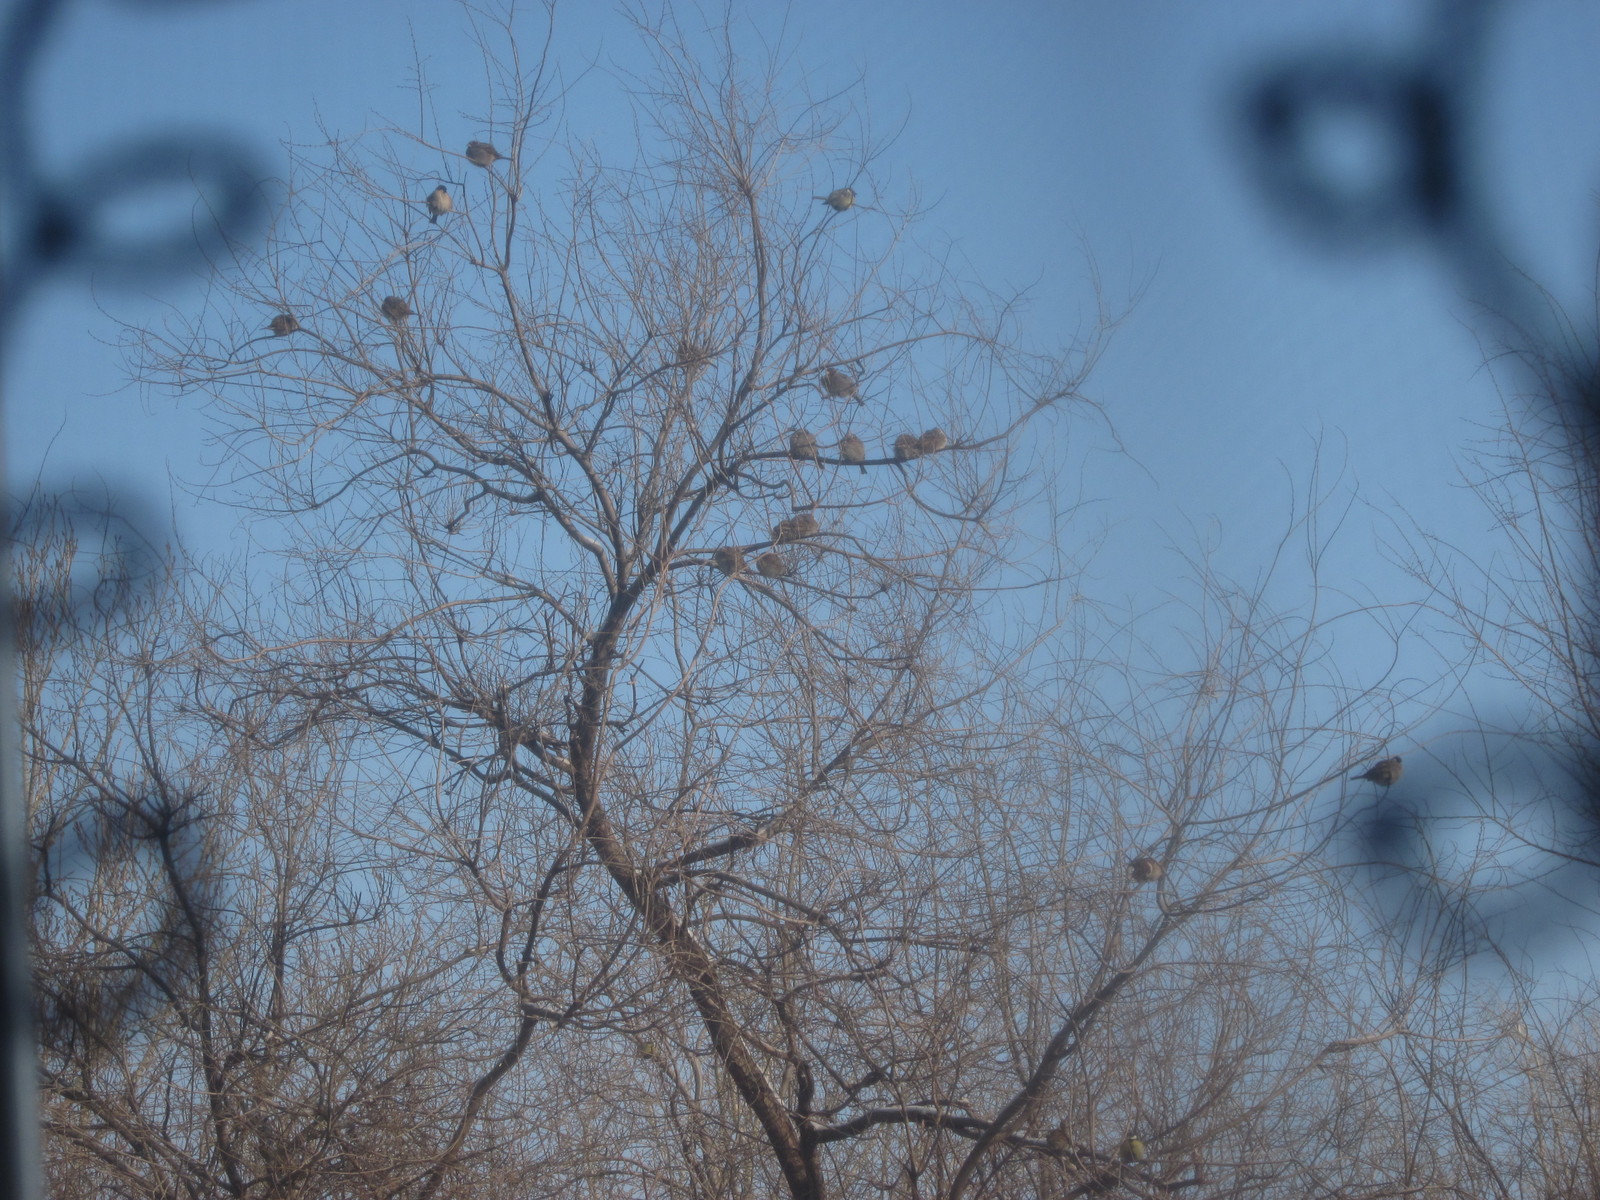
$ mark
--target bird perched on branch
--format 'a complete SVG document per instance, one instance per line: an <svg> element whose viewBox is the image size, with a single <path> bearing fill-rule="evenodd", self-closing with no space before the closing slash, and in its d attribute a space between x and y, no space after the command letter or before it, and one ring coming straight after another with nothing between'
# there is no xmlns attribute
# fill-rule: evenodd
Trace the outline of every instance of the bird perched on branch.
<svg viewBox="0 0 1600 1200"><path fill-rule="evenodd" d="M922 452L921 439L915 435L907 433L898 436L895 440L893 446L893 457L898 462L910 461L921 456Z"/></svg>
<svg viewBox="0 0 1600 1200"><path fill-rule="evenodd" d="M1130 1135L1123 1140L1119 1148L1118 1154L1123 1163L1132 1163L1145 1161L1148 1157L1148 1150L1145 1143L1136 1136Z"/></svg>
<svg viewBox="0 0 1600 1200"><path fill-rule="evenodd" d="M923 454L937 453L945 449L949 443L948 435L941 428L936 427L926 430L920 437L920 448Z"/></svg>
<svg viewBox="0 0 1600 1200"><path fill-rule="evenodd" d="M1400 756L1394 756L1380 761L1365 771L1352 775L1351 777L1376 783L1387 788L1393 785L1403 774L1402 760Z"/></svg>
<svg viewBox="0 0 1600 1200"><path fill-rule="evenodd" d="M780 543L796 542L815 535L820 531L820 526L815 516L809 512L803 512L781 521L772 530L772 541Z"/></svg>
<svg viewBox="0 0 1600 1200"><path fill-rule="evenodd" d="M804 429L798 429L790 434L788 446L789 456L794 459L805 459L816 460L818 456L818 443L814 434Z"/></svg>
<svg viewBox="0 0 1600 1200"><path fill-rule="evenodd" d="M834 190L825 196L815 196L814 199L821 201L836 212L844 212L853 206L856 201L856 195L851 187L843 187Z"/></svg>
<svg viewBox="0 0 1600 1200"><path fill-rule="evenodd" d="M712 557L713 564L724 576L731 577L743 570L745 561L744 551L739 547L723 547L715 550Z"/></svg>
<svg viewBox="0 0 1600 1200"><path fill-rule="evenodd" d="M850 374L835 367L829 367L824 372L821 378L823 388L830 397L839 398L857 398L858 387L857 382Z"/></svg>
<svg viewBox="0 0 1600 1200"><path fill-rule="evenodd" d="M857 436L853 434L846 434L839 442L837 446L839 457L846 463L857 464L861 473L867 473L867 469L864 464L866 453L864 442Z"/></svg>
<svg viewBox="0 0 1600 1200"><path fill-rule="evenodd" d="M1131 876L1136 884L1160 880L1164 876L1164 871L1160 863L1155 858L1148 856L1139 856L1130 863Z"/></svg>
<svg viewBox="0 0 1600 1200"><path fill-rule="evenodd" d="M298 321L293 315L286 313L281 313L271 318L267 326L275 337L283 337L298 331L301 327Z"/></svg>
<svg viewBox="0 0 1600 1200"><path fill-rule="evenodd" d="M757 571L764 577L777 579L788 576L791 570L781 555L775 552L769 552L759 556L756 562Z"/></svg>
<svg viewBox="0 0 1600 1200"><path fill-rule="evenodd" d="M432 191L426 199L426 206L429 213L431 223L437 224L439 216L453 211L453 200L445 187L441 184Z"/></svg>
<svg viewBox="0 0 1600 1200"><path fill-rule="evenodd" d="M381 312L387 319L396 324L402 323L411 315L412 311L406 301L397 296L390 295L383 300L380 306Z"/></svg>
<svg viewBox="0 0 1600 1200"><path fill-rule="evenodd" d="M469 162L476 166L483 168L490 168L494 162L505 157L491 144L480 141L472 140L467 143L465 155Z"/></svg>

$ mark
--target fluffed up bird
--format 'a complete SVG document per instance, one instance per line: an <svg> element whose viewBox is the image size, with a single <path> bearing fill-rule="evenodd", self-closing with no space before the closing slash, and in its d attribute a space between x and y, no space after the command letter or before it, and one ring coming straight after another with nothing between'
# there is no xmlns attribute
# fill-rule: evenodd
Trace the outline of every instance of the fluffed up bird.
<svg viewBox="0 0 1600 1200"><path fill-rule="evenodd" d="M815 196L814 198L824 203L836 212L844 212L853 206L856 201L856 195L851 187L843 187L834 190L825 196Z"/></svg>
<svg viewBox="0 0 1600 1200"><path fill-rule="evenodd" d="M1365 771L1352 775L1351 777L1376 783L1387 788L1397 782L1403 771L1401 756L1394 756L1380 761Z"/></svg>
<svg viewBox="0 0 1600 1200"><path fill-rule="evenodd" d="M397 296L390 295L383 300L380 306L381 313L390 321L397 324L403 322L413 313L406 301Z"/></svg>
<svg viewBox="0 0 1600 1200"><path fill-rule="evenodd" d="M267 326L275 337L283 337L298 331L301 327L298 321L293 315L286 313L281 313L271 318Z"/></svg>
<svg viewBox="0 0 1600 1200"><path fill-rule="evenodd" d="M948 435L941 428L936 427L926 430L920 437L920 448L923 454L937 453L945 449L949 443Z"/></svg>
<svg viewBox="0 0 1600 1200"><path fill-rule="evenodd" d="M893 444L893 457L898 462L903 462L915 459L921 456L922 452L921 440L918 436L909 433L898 435Z"/></svg>
<svg viewBox="0 0 1600 1200"><path fill-rule="evenodd" d="M739 547L723 547L715 550L712 557L713 565L725 576L730 577L743 570L745 559L743 550Z"/></svg>
<svg viewBox="0 0 1600 1200"><path fill-rule="evenodd" d="M1148 856L1139 856L1130 863L1131 876L1136 884L1160 880L1163 876L1164 871L1160 863L1155 858Z"/></svg>
<svg viewBox="0 0 1600 1200"><path fill-rule="evenodd" d="M805 459L816 460L818 456L818 443L814 434L804 429L798 429L790 434L788 446L789 456L794 459Z"/></svg>
<svg viewBox="0 0 1600 1200"><path fill-rule="evenodd" d="M865 465L866 451L864 443L861 438L853 434L846 434L839 442L837 446L839 457L846 463L857 464L861 473L868 473Z"/></svg>
<svg viewBox="0 0 1600 1200"><path fill-rule="evenodd" d="M758 557L756 564L758 572L764 577L773 579L787 577L791 570L781 555L775 552L768 552Z"/></svg>
<svg viewBox="0 0 1600 1200"><path fill-rule="evenodd" d="M453 211L453 200L445 187L441 184L432 191L426 199L426 206L429 213L431 222L437 224L439 216Z"/></svg>
<svg viewBox="0 0 1600 1200"><path fill-rule="evenodd" d="M466 157L471 164L483 168L490 168L494 162L505 157L491 144L481 141L473 140L468 142L465 153Z"/></svg>
<svg viewBox="0 0 1600 1200"><path fill-rule="evenodd" d="M852 398L857 396L858 387L857 382L850 374L835 367L829 367L824 372L821 378L823 388L830 397L839 398Z"/></svg>
<svg viewBox="0 0 1600 1200"><path fill-rule="evenodd" d="M1123 1163L1132 1163L1145 1161L1148 1157L1148 1150L1146 1144L1136 1136L1130 1135L1123 1140L1119 1147L1118 1154Z"/></svg>
<svg viewBox="0 0 1600 1200"><path fill-rule="evenodd" d="M780 543L796 542L815 535L820 531L820 526L813 513L803 512L781 521L772 529L772 541Z"/></svg>

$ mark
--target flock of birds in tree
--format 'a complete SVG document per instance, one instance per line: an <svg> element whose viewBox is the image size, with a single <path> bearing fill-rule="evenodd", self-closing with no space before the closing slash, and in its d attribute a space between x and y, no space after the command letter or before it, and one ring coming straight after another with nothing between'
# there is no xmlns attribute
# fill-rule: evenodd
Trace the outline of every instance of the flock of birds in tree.
<svg viewBox="0 0 1600 1200"><path fill-rule="evenodd" d="M440 217L454 211L454 198L441 182L425 197L424 204L431 223L437 224ZM501 153L490 143L474 140L467 142L465 157L472 165L488 169L496 162L507 157ZM386 296L379 306L383 316L393 324L399 325L412 315L411 307L402 297ZM288 313L279 313L269 320L267 327L273 337L285 337L300 331L302 327L296 317Z"/></svg>
<svg viewBox="0 0 1600 1200"><path fill-rule="evenodd" d="M901 433L893 441L891 461L897 465L945 450L951 444L945 431L934 426L921 434ZM822 532L814 512L804 511L779 521L770 532L774 546L801 542ZM830 398L861 401L858 382L849 372L830 365L819 378L823 390ZM1350 777L1389 788L1400 779L1403 769L1401 756L1391 756ZM814 432L797 428L789 436L788 454L791 459L822 464L821 448ZM748 565L744 547L726 546L713 550L711 562L717 571L729 579L742 574ZM867 473L866 443L854 433L845 433L835 446L838 461ZM1134 886L1163 880L1166 871L1159 859L1142 854L1128 864ZM765 579L783 579L792 573L787 560L775 550L768 550L754 558L755 571ZM505 157L490 143L469 140L464 155L473 166L487 169ZM432 224L454 210L454 200L442 182L426 197L425 205ZM856 193L847 185L815 198L837 214L856 206ZM413 313L405 299L390 294L379 304L382 315L394 325L403 324ZM1118 1148L1118 1158L1129 1164L1145 1161L1149 1151L1140 1137L1129 1135ZM267 326L274 337L286 337L302 329L294 315L282 312L272 317ZM679 348L679 359L690 366L708 356L702 348L684 341Z"/></svg>
<svg viewBox="0 0 1600 1200"><path fill-rule="evenodd" d="M951 444L944 430L934 427L920 434L904 433L895 438L887 461L898 465L945 450ZM779 545L803 541L821 532L815 514L804 512L779 522L772 532L772 542ZM862 401L857 378L838 366L828 366L819 376L822 389L829 398ZM835 446L838 463L856 466L861 473L867 473L867 448L860 436L847 432ZM823 459L816 435L801 428L790 435L788 451L790 458L815 462L820 469ZM712 563L723 575L731 577L743 572L747 563L743 547L725 547L713 553ZM487 170L506 156L490 143L476 140L468 141L464 156L470 164ZM788 561L774 551L767 551L754 559L755 570L765 579L782 579L792 574ZM442 181L423 201L431 223L454 211L454 199ZM388 295L379 303L380 314L395 327L404 324L414 313L407 301L400 296ZM837 214L857 206L856 192L847 185L815 198ZM297 318L288 312L273 316L266 326L273 337L286 337L303 329ZM692 366L709 355L701 348L686 341L679 346L679 359Z"/></svg>
<svg viewBox="0 0 1600 1200"><path fill-rule="evenodd" d="M934 427L921 434L901 434L895 440L891 459L883 460L899 464L947 449L951 442L944 430ZM771 531L771 542L779 546L804 541L822 532L814 512L807 510L779 521ZM789 436L786 454L793 460L814 462L820 470L824 460L816 434L806 429L794 429ZM867 470L866 446L859 436L847 432L836 445L837 462L856 466L864 474ZM742 574L746 565L744 547L728 546L713 551L711 563L720 573L729 578ZM755 560L756 571L765 578L786 578L792 573L788 562L775 551L768 551ZM822 375L824 390L836 397L854 396L855 381L837 368L830 367Z"/></svg>

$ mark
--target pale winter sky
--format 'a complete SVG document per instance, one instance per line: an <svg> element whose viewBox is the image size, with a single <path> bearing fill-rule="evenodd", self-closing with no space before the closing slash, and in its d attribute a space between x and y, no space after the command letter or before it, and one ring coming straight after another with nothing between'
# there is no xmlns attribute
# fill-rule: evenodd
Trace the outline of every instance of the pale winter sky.
<svg viewBox="0 0 1600 1200"><path fill-rule="evenodd" d="M1492 547L1488 518L1460 486L1461 455L1498 411L1496 382L1483 363L1499 334L1483 307L1497 302L1422 237L1396 237L1365 246L1317 243L1269 202L1252 170L1241 99L1270 72L1317 52L1406 65L1431 43L1430 23L1491 8L1479 58L1446 63L1472 85L1463 105L1472 189L1491 234L1494 263L1522 271L1575 313L1593 314L1600 170L1600 7L1575 0L1532 0L1497 6L1392 0L1341 3L1031 0L984 6L950 0L812 1L803 5L749 4L740 14L791 51L792 77L821 92L858 79L872 131L896 136L877 169L930 206L921 236L948 249L959 274L1000 289L1028 287L1037 341L1068 339L1094 319L1091 260L1107 302L1127 315L1087 390L1104 408L1124 451L1094 421L1077 421L1059 452L1063 470L1081 475L1082 522L1104 541L1089 582L1099 598L1141 613L1182 588L1176 550L1215 546L1226 569L1249 579L1305 488L1317 451L1342 524L1325 568L1356 601L1415 601L1419 588L1383 556L1397 519L1462 545ZM212 4L79 2L46 40L31 107L39 171L58 179L110 158L130 139L201 132L238 140L271 176L287 170L282 141L308 146L389 123L415 124L417 104L407 87L421 62L441 116L486 110L485 74L459 8L442 0L240 0ZM202 304L198 282L167 279L129 289L80 275L60 278L34 295L5 348L6 469L12 486L107 483L202 550L237 546L238 518L195 498L212 468L195 405L130 385L118 329ZM571 129L598 140L627 137L619 71L639 59L628 26L604 3L568 3L557 13L555 42ZM1384 177L1391 149L1360 116L1319 126L1311 149L1334 185L1358 189ZM186 225L194 199L167 188L115 208L109 220L126 233ZM1385 669L1388 651L1355 642L1349 657ZM530 43L543 32L537 8L521 6ZM483 132L462 119L460 141Z"/></svg>

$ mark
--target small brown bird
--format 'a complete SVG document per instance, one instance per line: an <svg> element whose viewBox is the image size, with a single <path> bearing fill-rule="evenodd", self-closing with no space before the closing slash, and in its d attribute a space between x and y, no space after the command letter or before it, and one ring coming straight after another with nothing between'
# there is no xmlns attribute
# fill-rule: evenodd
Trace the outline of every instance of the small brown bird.
<svg viewBox="0 0 1600 1200"><path fill-rule="evenodd" d="M825 196L815 196L814 198L824 203L836 212L844 212L853 206L856 201L856 195L851 187L843 187L834 190Z"/></svg>
<svg viewBox="0 0 1600 1200"><path fill-rule="evenodd" d="M774 579L783 578L789 575L791 569L781 555L775 552L768 552L758 557L756 564L758 572L764 577Z"/></svg>
<svg viewBox="0 0 1600 1200"><path fill-rule="evenodd" d="M858 387L857 382L850 374L835 367L829 367L824 372L821 379L823 388L830 397L839 398L853 398L857 396Z"/></svg>
<svg viewBox="0 0 1600 1200"><path fill-rule="evenodd" d="M772 541L779 543L796 542L815 535L820 531L820 526L814 514L806 511L789 518L782 520L773 528Z"/></svg>
<svg viewBox="0 0 1600 1200"><path fill-rule="evenodd" d="M1370 781L1387 788L1399 780L1403 771L1401 756L1394 756L1380 761L1365 771L1353 775L1350 777Z"/></svg>
<svg viewBox="0 0 1600 1200"><path fill-rule="evenodd" d="M453 211L453 200L445 187L441 184L432 191L426 199L426 207L430 214L431 223L437 224L439 216Z"/></svg>
<svg viewBox="0 0 1600 1200"><path fill-rule="evenodd" d="M903 462L915 459L921 456L922 452L921 440L918 436L907 433L898 436L895 440L893 446L893 457L898 462Z"/></svg>
<svg viewBox="0 0 1600 1200"><path fill-rule="evenodd" d="M271 318L267 326L275 337L283 337L298 331L301 327L298 321L292 314L281 313Z"/></svg>
<svg viewBox="0 0 1600 1200"><path fill-rule="evenodd" d="M1164 870L1160 863L1155 858L1148 856L1139 856L1130 863L1131 876L1136 884L1160 880L1164 874Z"/></svg>
<svg viewBox="0 0 1600 1200"><path fill-rule="evenodd" d="M920 448L923 454L937 453L945 449L949 443L948 435L941 428L936 427L926 430L920 437Z"/></svg>
<svg viewBox="0 0 1600 1200"><path fill-rule="evenodd" d="M483 168L490 168L494 162L505 157L491 144L480 141L472 140L467 143L465 155L469 162L476 166Z"/></svg>
<svg viewBox="0 0 1600 1200"><path fill-rule="evenodd" d="M805 459L816 460L818 456L818 443L814 434L804 429L798 429L790 434L788 446L789 456L794 459Z"/></svg>
<svg viewBox="0 0 1600 1200"><path fill-rule="evenodd" d="M397 296L390 295L383 300L380 307L382 313L389 321L398 324L403 322L413 313L406 301Z"/></svg>
<svg viewBox="0 0 1600 1200"><path fill-rule="evenodd" d="M866 457L865 446L861 438L851 433L844 436L839 442L837 446L839 456L844 462L857 464L861 473L867 473L867 468L863 465Z"/></svg>
<svg viewBox="0 0 1600 1200"><path fill-rule="evenodd" d="M744 551L739 547L723 547L716 549L713 553L713 565L725 576L730 577L743 570L745 561Z"/></svg>

